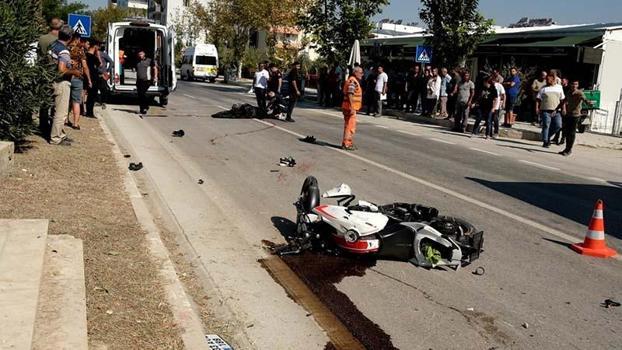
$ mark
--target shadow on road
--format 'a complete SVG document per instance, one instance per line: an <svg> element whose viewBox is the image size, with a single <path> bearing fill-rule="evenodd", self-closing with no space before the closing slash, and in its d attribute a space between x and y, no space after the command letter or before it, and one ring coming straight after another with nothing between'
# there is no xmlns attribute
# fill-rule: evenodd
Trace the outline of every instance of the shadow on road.
<svg viewBox="0 0 622 350"><path fill-rule="evenodd" d="M597 200L602 199L605 204L605 233L622 240L622 188L603 185L552 183L524 182L495 182L477 178L465 177L467 179L499 192L535 206L543 210L542 217L547 217L548 211L583 225L587 227Z"/></svg>
<svg viewBox="0 0 622 350"><path fill-rule="evenodd" d="M271 218L271 221L274 227L280 232L282 236L286 239L294 234L296 230L296 224L290 220L286 218L276 216Z"/></svg>

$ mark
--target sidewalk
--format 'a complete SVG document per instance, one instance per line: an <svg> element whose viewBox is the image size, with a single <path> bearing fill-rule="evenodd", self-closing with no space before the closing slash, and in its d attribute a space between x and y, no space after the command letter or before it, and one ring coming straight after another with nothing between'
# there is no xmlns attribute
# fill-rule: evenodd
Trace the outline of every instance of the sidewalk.
<svg viewBox="0 0 622 350"><path fill-rule="evenodd" d="M585 132L585 133L577 133L576 145L594 148L600 148L618 150L622 150L622 137ZM520 139L534 141L541 141L541 129L526 122L518 122L511 128L500 128L500 137L514 139ZM453 120L446 120L426 117L386 108L384 117L387 117L414 123L437 125L449 128L453 128ZM305 88L305 102L315 103L317 93L317 89ZM235 85L249 88L253 80L243 78L234 82L229 82L230 85ZM471 118L467 129L471 130L475 121Z"/></svg>
<svg viewBox="0 0 622 350"><path fill-rule="evenodd" d="M37 136L31 136L14 157L14 165L0 181L0 218L40 218L49 219L49 236L70 235L84 241L84 271L86 287L86 306L89 348L100 349L130 349L182 348L181 327L176 321L167 300L165 286L159 275L161 261L155 261L149 251L147 237L138 222L129 197L124 188L123 179L109 143L96 119L82 118L80 131L71 131L72 146L68 147L50 145Z"/></svg>

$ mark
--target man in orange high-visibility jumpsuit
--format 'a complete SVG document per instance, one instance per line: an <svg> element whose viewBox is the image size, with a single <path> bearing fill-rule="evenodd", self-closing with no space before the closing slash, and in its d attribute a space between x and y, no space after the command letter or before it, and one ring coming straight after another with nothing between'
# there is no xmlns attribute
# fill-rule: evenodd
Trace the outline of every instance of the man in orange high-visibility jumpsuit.
<svg viewBox="0 0 622 350"><path fill-rule="evenodd" d="M349 151L357 150L353 143L353 137L355 133L357 120L356 119L356 112L362 108L362 99L363 91L360 82L363 75L363 71L361 67L355 67L352 74L345 83L343 87L343 91L344 99L342 105L342 109L344 117L344 131L342 145L342 149Z"/></svg>

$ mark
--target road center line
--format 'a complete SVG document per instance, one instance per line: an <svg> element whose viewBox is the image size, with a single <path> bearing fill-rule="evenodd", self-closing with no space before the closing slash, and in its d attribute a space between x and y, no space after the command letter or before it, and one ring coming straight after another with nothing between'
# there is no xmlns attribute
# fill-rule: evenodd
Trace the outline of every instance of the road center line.
<svg viewBox="0 0 622 350"><path fill-rule="evenodd" d="M327 149L340 153L346 156L353 158L404 178L441 192L490 211L504 216L508 218L529 226L572 243L578 242L580 239L577 238L527 218L522 217L518 215L492 205L455 191L401 171L363 157L351 152L346 151L339 149L328 147ZM255 121L266 125L270 125L279 130L302 139L303 135L268 122L262 120L254 119ZM622 256L617 254L614 259L621 261Z"/></svg>
<svg viewBox="0 0 622 350"><path fill-rule="evenodd" d="M471 149L470 147L470 149L475 151L484 153L497 156L500 154L496 153L490 151L484 150L477 148L472 147Z"/></svg>
<svg viewBox="0 0 622 350"><path fill-rule="evenodd" d="M184 93L183 95L192 99L197 99L197 97L187 94Z"/></svg>
<svg viewBox="0 0 622 350"><path fill-rule="evenodd" d="M519 162L537 167L555 171L559 171L561 169L553 167L529 161L525 160L519 160Z"/></svg>
<svg viewBox="0 0 622 350"><path fill-rule="evenodd" d="M415 136L419 136L419 134L410 132L403 130L396 130L397 132L408 135Z"/></svg>
<svg viewBox="0 0 622 350"><path fill-rule="evenodd" d="M428 138L431 140L438 142L449 144L455 145L456 143L440 139L436 138Z"/></svg>
<svg viewBox="0 0 622 350"><path fill-rule="evenodd" d="M376 126L376 127L385 129L389 129L390 128L384 125L373 124Z"/></svg>

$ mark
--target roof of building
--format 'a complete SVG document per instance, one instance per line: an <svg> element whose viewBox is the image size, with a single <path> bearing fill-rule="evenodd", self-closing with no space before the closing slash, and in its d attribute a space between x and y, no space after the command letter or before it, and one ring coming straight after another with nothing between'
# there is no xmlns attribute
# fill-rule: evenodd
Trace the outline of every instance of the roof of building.
<svg viewBox="0 0 622 350"><path fill-rule="evenodd" d="M586 24L570 25L554 25L543 27L524 27L516 28L498 27L494 28L494 34L484 41L483 45L536 46L551 46L555 47L574 46L578 45L584 42L588 42L603 36L606 31L622 29L622 22L615 23ZM429 35L424 33L417 33L415 34L403 35L395 37L390 37L367 39L361 42L361 46L372 46L379 44L386 46L395 46L414 47L422 44Z"/></svg>

